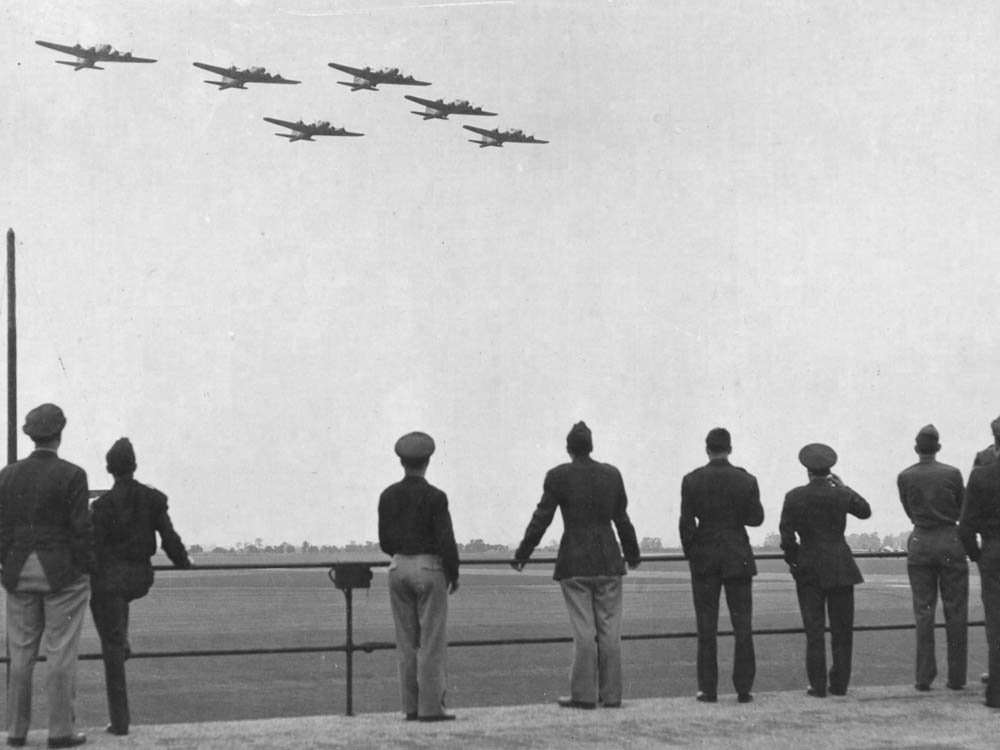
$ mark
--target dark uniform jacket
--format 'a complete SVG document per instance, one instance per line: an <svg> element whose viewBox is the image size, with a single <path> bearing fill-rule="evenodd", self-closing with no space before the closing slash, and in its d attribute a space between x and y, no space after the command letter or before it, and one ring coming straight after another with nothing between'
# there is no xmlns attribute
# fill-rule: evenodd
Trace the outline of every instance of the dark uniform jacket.
<svg viewBox="0 0 1000 750"><path fill-rule="evenodd" d="M543 495L526 529L523 540L515 554L515 560L527 560L551 523L557 508L561 510L564 528L557 556L553 579L592 576L619 576L626 573L621 550L629 564L638 564L640 555L635 531L627 513L627 498L621 475L616 467L595 461L589 457L577 457L570 463L562 464L549 471L544 480ZM621 548L611 526L613 522L621 540Z"/></svg>
<svg viewBox="0 0 1000 750"><path fill-rule="evenodd" d="M93 502L92 512L98 564L92 582L95 590L111 590L123 594L131 600L146 595L153 581L151 557L156 554L158 533L164 551L177 568L190 568L190 562L185 546L173 527L168 511L168 500L165 494L132 478L116 479L112 489Z"/></svg>
<svg viewBox="0 0 1000 750"><path fill-rule="evenodd" d="M786 494L779 527L781 539L781 547L798 583L817 586L823 590L862 583L863 578L844 537L847 513L862 519L871 517L871 509L866 500L848 487L834 487L826 477L813 477L808 484L795 488Z"/></svg>
<svg viewBox="0 0 1000 750"><path fill-rule="evenodd" d="M449 583L457 582L459 573L459 558L446 494L419 476L409 476L383 490L379 502L379 541L381 549L388 555L401 554L407 555L430 554L440 556L446 579Z"/></svg>
<svg viewBox="0 0 1000 750"><path fill-rule="evenodd" d="M32 552L36 552L52 592L56 592L77 580L94 566L92 530L88 510L88 486L86 473L83 469L58 457L55 451L37 449L26 458L9 465L0 472L0 562L3 566L0 581L8 592L16 589L24 563Z"/></svg>
<svg viewBox="0 0 1000 750"><path fill-rule="evenodd" d="M962 505L964 489L961 473L957 468L941 463L927 456L898 474L897 483L900 499L904 509L914 526L927 529L943 526L953 526L958 520Z"/></svg>
<svg viewBox="0 0 1000 750"><path fill-rule="evenodd" d="M975 470L971 473L965 495L965 500L959 523L959 535L970 559L978 562L981 570L1000 571L1000 461L996 461ZM977 540L977 534L982 540L982 547Z"/></svg>
<svg viewBox="0 0 1000 750"><path fill-rule="evenodd" d="M991 445L978 452L974 460L973 469L993 463L997 461L999 456L996 444L991 444Z"/></svg>
<svg viewBox="0 0 1000 750"><path fill-rule="evenodd" d="M712 458L708 464L693 471L683 478L681 488L681 511L679 527L682 546L693 576L717 575L723 578L741 578L754 576L757 572L746 528L760 526L764 518L757 480L743 468L735 467L725 458Z"/></svg>

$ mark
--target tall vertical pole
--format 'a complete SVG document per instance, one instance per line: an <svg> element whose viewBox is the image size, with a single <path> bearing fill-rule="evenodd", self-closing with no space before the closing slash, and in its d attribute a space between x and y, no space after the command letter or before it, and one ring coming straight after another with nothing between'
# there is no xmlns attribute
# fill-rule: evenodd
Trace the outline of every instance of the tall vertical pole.
<svg viewBox="0 0 1000 750"><path fill-rule="evenodd" d="M13 229L9 228L7 234L7 275L8 297L8 321L7 394L8 408L7 431L7 463L14 463L17 459L17 357L15 264L15 234Z"/></svg>

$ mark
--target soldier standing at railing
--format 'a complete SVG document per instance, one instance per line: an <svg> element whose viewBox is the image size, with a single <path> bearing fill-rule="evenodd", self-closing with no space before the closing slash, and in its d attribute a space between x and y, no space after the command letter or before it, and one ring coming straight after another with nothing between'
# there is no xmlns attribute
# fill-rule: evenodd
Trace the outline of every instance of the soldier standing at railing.
<svg viewBox="0 0 1000 750"><path fill-rule="evenodd" d="M862 582L863 578L844 537L847 514L863 519L871 517L870 505L830 470L837 460L836 452L826 444L809 444L800 451L799 460L807 470L809 483L787 492L780 521L781 546L794 578L806 637L806 665L809 684L807 694L817 697L846 694L852 667L854 604L854 586ZM826 672L825 627L828 610L832 663L828 676Z"/></svg>
<svg viewBox="0 0 1000 750"><path fill-rule="evenodd" d="M606 708L620 707L622 698L621 647L623 552L629 568L639 566L640 555L635 531L627 512L627 499L621 474L615 466L594 461L590 456L593 448L591 430L582 422L578 422L567 435L566 448L572 460L549 471L544 479L544 491L515 555L514 569L520 571L543 536L557 509L561 510L564 528L553 576L560 584L568 610L574 639L574 655L571 676L571 696L558 698L560 707L594 709L599 701ZM612 522L617 529L621 548L615 538Z"/></svg>
<svg viewBox="0 0 1000 750"><path fill-rule="evenodd" d="M714 428L706 436L706 451L710 463L686 475L682 480L679 531L684 553L689 562L698 636L697 661L698 701L716 703L718 682L717 639L720 595L724 587L734 634L734 653L732 681L740 703L752 702L751 691L755 675L755 656L752 635L752 581L757 571L746 528L760 526L764 519L757 479L746 470L730 464L728 458L732 449L730 433L722 428Z"/></svg>
<svg viewBox="0 0 1000 750"><path fill-rule="evenodd" d="M914 443L920 461L899 474L897 484L902 505L914 526L908 542L907 569L912 592L916 631L916 657L915 690L928 691L937 673L935 654L935 614L939 590L947 636L948 689L959 690L965 686L967 673L967 630L969 585L966 555L956 528L963 501L963 480L958 468L938 462L935 457L940 448L939 433L933 425L927 425L918 432Z"/></svg>
<svg viewBox="0 0 1000 750"><path fill-rule="evenodd" d="M991 708L1000 708L1000 461L995 461L973 470L969 478L959 524L959 534L970 559L978 563L981 581L981 593L985 619L989 664L984 703ZM981 548L977 537L981 538Z"/></svg>
<svg viewBox="0 0 1000 750"><path fill-rule="evenodd" d="M114 486L93 503L92 514L96 544L97 568L91 580L91 611L101 642L110 719L106 732L115 735L128 735L130 724L125 667L125 662L129 655L128 626L130 602L147 594L154 580L151 558L156 552L158 533L165 552L177 568L186 569L192 567L187 552L169 517L167 496L155 488L139 483L133 476L137 466L133 447L127 437L115 442L106 455L106 468L114 478Z"/></svg>
<svg viewBox="0 0 1000 750"><path fill-rule="evenodd" d="M447 682L446 655L447 646L446 627L449 594L458 590L459 559L446 494L426 481L425 473L436 444L426 433L414 432L401 437L394 447L404 469L404 478L382 492L379 503L379 540L381 549L392 557L389 573L390 602L394 618L403 711L407 719L427 722L451 720L456 716L444 712Z"/></svg>
<svg viewBox="0 0 1000 750"><path fill-rule="evenodd" d="M94 566L92 530L88 510L88 485L85 470L60 458L57 454L66 420L61 408L53 404L43 404L28 413L22 430L33 440L36 449L26 458L5 467L0 474L0 560L2 564L2 583L7 592L7 619L10 668L7 696L7 745L15 747L25 746L30 723L32 675L40 644L45 639L47 662L45 689L49 705L48 748L69 748L86 742L86 735L75 731L75 703L78 644L90 593L89 572Z"/></svg>

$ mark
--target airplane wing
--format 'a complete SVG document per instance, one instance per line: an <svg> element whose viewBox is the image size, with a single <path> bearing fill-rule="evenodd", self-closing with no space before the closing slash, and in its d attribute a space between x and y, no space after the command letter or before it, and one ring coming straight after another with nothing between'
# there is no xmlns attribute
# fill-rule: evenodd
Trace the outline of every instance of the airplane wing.
<svg viewBox="0 0 1000 750"><path fill-rule="evenodd" d="M286 79L279 75L276 74L266 78L262 78L256 82L266 83L289 84L300 84L301 82L297 80Z"/></svg>
<svg viewBox="0 0 1000 750"><path fill-rule="evenodd" d="M56 51L75 56L82 57L87 50L78 46L75 47L57 44L39 40L36 40L36 44Z"/></svg>
<svg viewBox="0 0 1000 750"><path fill-rule="evenodd" d="M403 95L406 99L417 103L440 111L444 111L448 109L447 105L443 105L439 102L433 101L410 95Z"/></svg>
<svg viewBox="0 0 1000 750"><path fill-rule="evenodd" d="M263 117L264 120L270 123L293 130L300 132L305 132L310 129L306 126L291 122L269 117Z"/></svg>
<svg viewBox="0 0 1000 750"><path fill-rule="evenodd" d="M538 144L545 144L550 142L538 139L533 136L519 136L517 137L507 137L506 140L517 143Z"/></svg>
<svg viewBox="0 0 1000 750"><path fill-rule="evenodd" d="M411 77L398 76L390 80L384 80L381 82L396 85L423 86L428 86L433 85L429 82L425 82L416 80Z"/></svg>
<svg viewBox="0 0 1000 750"><path fill-rule="evenodd" d="M244 77L240 74L244 71L234 71L220 67L198 62L193 62L194 66L222 76L235 80Z"/></svg>
<svg viewBox="0 0 1000 750"><path fill-rule="evenodd" d="M499 139L501 135L497 130L490 130L468 125L462 125L463 128L489 138Z"/></svg>
<svg viewBox="0 0 1000 750"><path fill-rule="evenodd" d="M98 56L99 59L107 61L129 63L154 63L158 61L155 59L136 57L130 54L125 54L117 52L113 52L108 56Z"/></svg>
<svg viewBox="0 0 1000 750"><path fill-rule="evenodd" d="M333 68L359 78L364 78L371 81L374 71L367 71L331 62L327 64Z"/></svg>

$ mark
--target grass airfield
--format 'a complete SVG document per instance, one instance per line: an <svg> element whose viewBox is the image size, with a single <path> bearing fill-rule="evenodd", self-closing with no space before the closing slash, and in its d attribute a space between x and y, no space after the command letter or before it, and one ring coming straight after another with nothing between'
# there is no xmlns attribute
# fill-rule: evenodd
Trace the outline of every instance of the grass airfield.
<svg viewBox="0 0 1000 750"><path fill-rule="evenodd" d="M187 572L160 571L151 594L133 604L130 635L136 655L158 651L341 645L345 635L345 600L330 582L325 569L216 571L195 569ZM136 658L127 663L130 701L134 724L161 724L343 714L345 705L345 669L343 653L181 658ZM533 564L520 574L502 566L475 567L471 559L463 564L460 590L450 599L449 640L568 636L568 623L559 586L551 578L551 564ZM453 648L449 650L450 708L547 704L566 691L572 644L551 644ZM694 618L686 563L646 563L625 578L625 635L694 631ZM692 696L695 691L695 641L691 638L626 641L623 650L626 700ZM856 625L911 624L912 612L904 559L859 560L867 581L856 589ZM852 686L909 686L913 683L914 634L911 630L856 633ZM758 635L756 693L804 690L804 635ZM354 710L358 714L398 711L395 657L391 650L354 655ZM793 583L781 561L761 561L755 584L755 628L801 627ZM376 567L371 589L354 591L354 638L357 643L393 641L385 569ZM107 720L101 661L83 661L80 665L78 712L81 726L101 726ZM969 631L969 687L954 699L976 703L982 700L978 677L987 660L982 626ZM720 638L720 702L730 693L731 638ZM970 620L982 620L978 575L970 581ZM944 691L944 633L938 630L939 677L931 694ZM98 639L88 616L81 652L98 653ZM35 718L46 716L41 682L45 664L38 665ZM196 559L203 564L226 562L204 554ZM719 629L729 629L723 604Z"/></svg>

